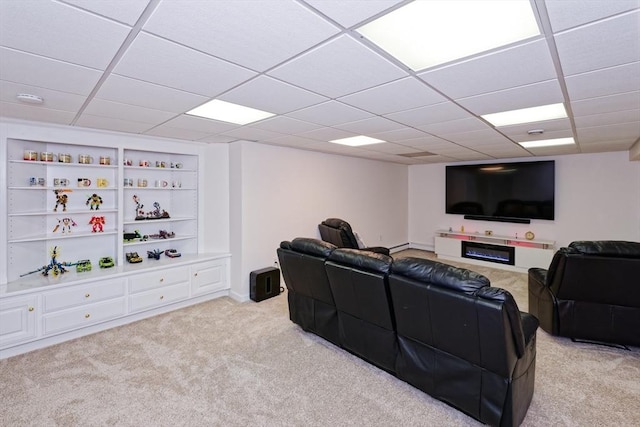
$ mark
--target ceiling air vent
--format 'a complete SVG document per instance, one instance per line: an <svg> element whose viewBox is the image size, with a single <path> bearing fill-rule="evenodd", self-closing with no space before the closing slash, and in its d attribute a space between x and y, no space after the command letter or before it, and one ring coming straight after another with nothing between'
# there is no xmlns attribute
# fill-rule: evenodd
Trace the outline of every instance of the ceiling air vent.
<svg viewBox="0 0 640 427"><path fill-rule="evenodd" d="M415 158L431 156L436 155L433 153L425 151L421 152L417 152L404 154L400 154L400 156L411 158Z"/></svg>

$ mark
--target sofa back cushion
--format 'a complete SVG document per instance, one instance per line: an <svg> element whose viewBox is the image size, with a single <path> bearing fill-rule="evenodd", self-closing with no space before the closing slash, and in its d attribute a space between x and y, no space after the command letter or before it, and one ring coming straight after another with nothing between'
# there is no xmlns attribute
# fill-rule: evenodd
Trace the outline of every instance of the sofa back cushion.
<svg viewBox="0 0 640 427"><path fill-rule="evenodd" d="M394 261L389 279L398 334L432 347L504 376L509 376L519 356L523 355L525 343L519 310L511 294L504 290L490 287L488 278L474 272L425 259L405 258Z"/></svg>
<svg viewBox="0 0 640 427"><path fill-rule="evenodd" d="M339 218L328 218L318 226L322 240L329 242L341 248L352 248L357 249L359 246L356 238L349 223Z"/></svg>
<svg viewBox="0 0 640 427"><path fill-rule="evenodd" d="M334 302L325 268L325 261L336 247L329 243L317 239L307 238L297 238L290 242L282 242L277 251L285 283L288 288L296 293L322 301L333 306Z"/></svg>
<svg viewBox="0 0 640 427"><path fill-rule="evenodd" d="M547 274L547 284L557 299L562 300L572 300L589 303L604 304L629 307L640 307L640 243L632 242L601 242L573 242L566 248L560 248L556 253Z"/></svg>

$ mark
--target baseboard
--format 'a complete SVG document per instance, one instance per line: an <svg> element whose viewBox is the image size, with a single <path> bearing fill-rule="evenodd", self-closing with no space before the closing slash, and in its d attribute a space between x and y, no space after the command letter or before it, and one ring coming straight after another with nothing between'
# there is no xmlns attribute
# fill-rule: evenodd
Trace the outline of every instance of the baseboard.
<svg viewBox="0 0 640 427"><path fill-rule="evenodd" d="M397 245L390 247L389 246L390 253L396 253L410 248L410 244L408 243L404 243L402 244Z"/></svg>
<svg viewBox="0 0 640 427"><path fill-rule="evenodd" d="M415 242L411 242L407 245L409 245L408 249L415 249L433 252L435 251L435 247L434 244L427 244Z"/></svg>

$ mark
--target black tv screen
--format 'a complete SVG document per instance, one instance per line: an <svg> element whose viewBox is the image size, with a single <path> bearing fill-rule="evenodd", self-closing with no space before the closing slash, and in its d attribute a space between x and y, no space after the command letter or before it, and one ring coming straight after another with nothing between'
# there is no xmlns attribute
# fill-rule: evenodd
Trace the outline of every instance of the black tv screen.
<svg viewBox="0 0 640 427"><path fill-rule="evenodd" d="M554 220L555 161L543 161L446 166L446 213L467 215L476 219L500 220L519 219L539 219Z"/></svg>

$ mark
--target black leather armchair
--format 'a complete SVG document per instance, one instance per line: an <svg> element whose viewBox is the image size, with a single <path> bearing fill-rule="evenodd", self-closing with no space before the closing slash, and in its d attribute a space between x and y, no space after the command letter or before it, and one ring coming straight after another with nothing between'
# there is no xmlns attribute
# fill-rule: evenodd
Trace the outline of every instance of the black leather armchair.
<svg viewBox="0 0 640 427"><path fill-rule="evenodd" d="M309 238L297 238L290 242L286 241L282 242L277 252L283 276L288 292L288 299L290 318L293 322L301 326L303 330L311 332L339 346L338 320L336 308L325 268L325 261L336 248L333 244Z"/></svg>
<svg viewBox="0 0 640 427"><path fill-rule="evenodd" d="M339 218L328 218L320 224L318 226L322 240L331 243L340 248L360 249L383 254L388 256L390 253L389 249L384 247L372 247L360 248L354 233L349 223Z"/></svg>
<svg viewBox="0 0 640 427"><path fill-rule="evenodd" d="M397 327L399 354L396 366L398 377L431 395L456 407L484 423L497 426L515 426L522 422L532 399L534 388L537 319L530 314L520 312L511 294L506 290L491 287L488 278L471 271L420 258L404 258L394 261L389 281Z"/></svg>
<svg viewBox="0 0 640 427"><path fill-rule="evenodd" d="M559 249L554 256L548 270L540 268L531 268L528 273L529 311L540 319L540 327L550 334L578 339L628 345L640 346L640 243L620 241L574 241L567 247Z"/></svg>

